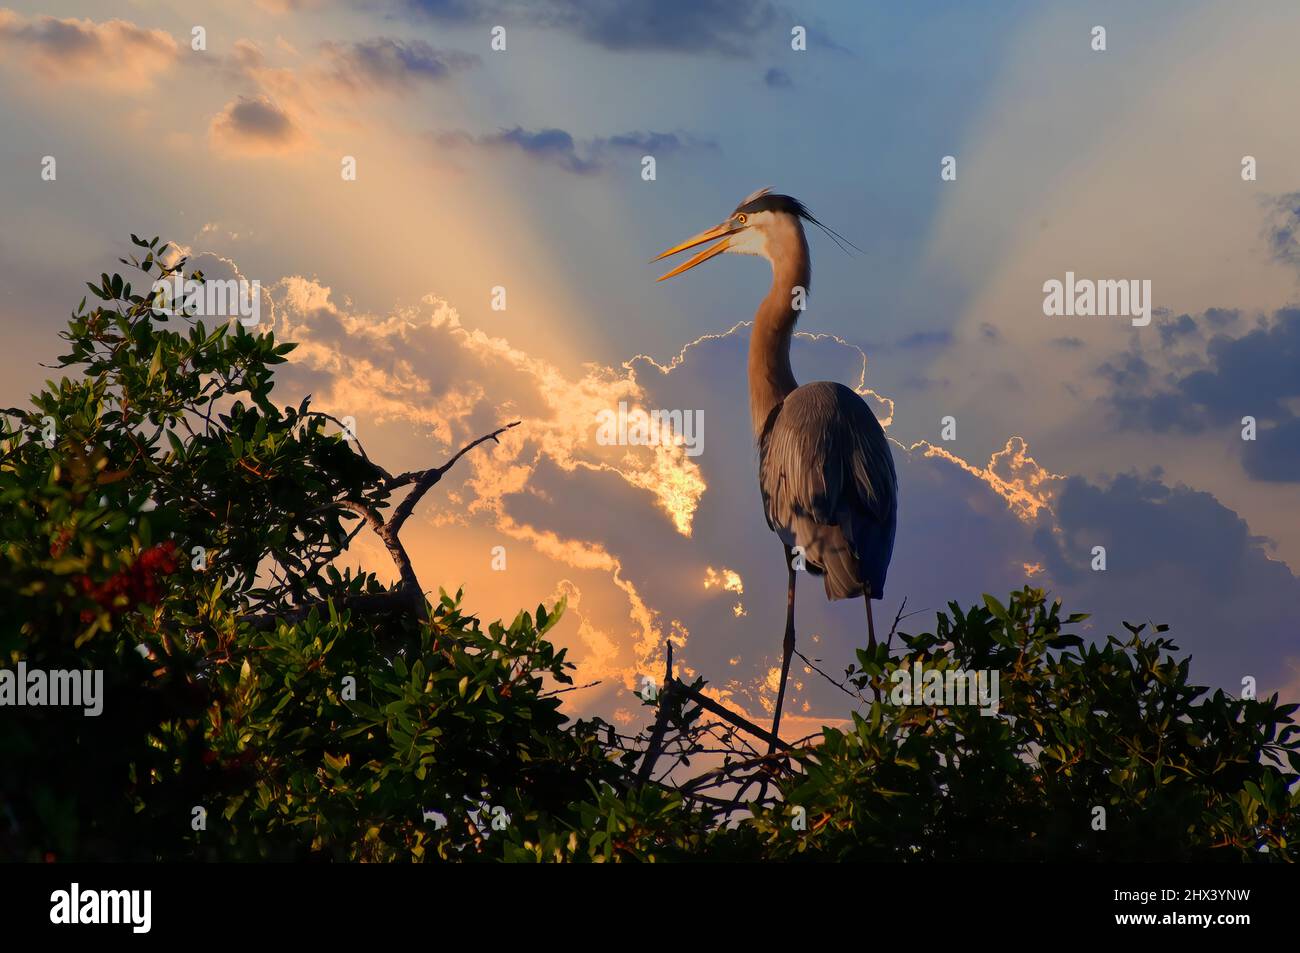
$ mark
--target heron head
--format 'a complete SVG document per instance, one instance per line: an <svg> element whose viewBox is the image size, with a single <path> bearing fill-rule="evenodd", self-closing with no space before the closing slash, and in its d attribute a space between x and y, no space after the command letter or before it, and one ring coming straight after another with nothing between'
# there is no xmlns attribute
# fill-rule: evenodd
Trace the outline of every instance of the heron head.
<svg viewBox="0 0 1300 953"><path fill-rule="evenodd" d="M656 257L656 261L717 239L716 243L701 251L659 278L660 281L676 276L722 253L750 254L773 260L789 242L805 242L801 220L816 221L800 201L787 195L771 194L770 188L764 188L750 195L739 204L727 220L676 245Z"/></svg>

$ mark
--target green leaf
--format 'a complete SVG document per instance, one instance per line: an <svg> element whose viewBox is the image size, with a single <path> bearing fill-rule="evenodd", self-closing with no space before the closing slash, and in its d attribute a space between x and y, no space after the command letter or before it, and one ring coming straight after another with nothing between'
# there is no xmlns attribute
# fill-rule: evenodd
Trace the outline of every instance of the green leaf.
<svg viewBox="0 0 1300 953"><path fill-rule="evenodd" d="M983 594L983 600L990 613L996 618L1005 622L1010 622L1009 614L1003 605L995 598L989 594Z"/></svg>
<svg viewBox="0 0 1300 953"><path fill-rule="evenodd" d="M159 337L149 369L148 376L149 383L153 383L152 382L162 366L162 339Z"/></svg>
<svg viewBox="0 0 1300 953"><path fill-rule="evenodd" d="M165 431L168 440L178 460L184 459L185 453L185 445L173 430L169 429Z"/></svg>

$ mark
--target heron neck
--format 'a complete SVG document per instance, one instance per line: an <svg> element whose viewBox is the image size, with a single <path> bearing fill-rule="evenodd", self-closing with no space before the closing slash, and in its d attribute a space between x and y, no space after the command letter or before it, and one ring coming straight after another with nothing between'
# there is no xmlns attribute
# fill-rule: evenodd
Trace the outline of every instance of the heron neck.
<svg viewBox="0 0 1300 953"><path fill-rule="evenodd" d="M789 255L775 256L772 260L773 282L770 290L756 312L751 333L748 366L752 418L755 436L760 437L771 411L797 388L790 361L791 341L799 312L794 306L794 288L803 288L802 298L806 296L810 281L810 271L806 244L801 239Z"/></svg>

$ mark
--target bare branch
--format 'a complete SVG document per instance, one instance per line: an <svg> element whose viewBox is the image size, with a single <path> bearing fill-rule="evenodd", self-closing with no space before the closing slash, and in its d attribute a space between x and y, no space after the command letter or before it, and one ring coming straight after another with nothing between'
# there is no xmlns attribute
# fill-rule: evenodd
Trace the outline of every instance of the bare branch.
<svg viewBox="0 0 1300 953"><path fill-rule="evenodd" d="M596 680L583 685L572 686L561 689L555 689L539 693L538 698L550 697L570 692L597 686L601 684L601 680Z"/></svg>
<svg viewBox="0 0 1300 953"><path fill-rule="evenodd" d="M397 534L397 528L391 521L386 523L376 511L356 501L342 500L339 505L361 516L372 529L388 551L399 573L400 580L399 588L415 595L423 603L422 590L410 559Z"/></svg>
<svg viewBox="0 0 1300 953"><path fill-rule="evenodd" d="M389 520L392 534L399 532L402 526L424 494L441 479L444 474L468 451L489 440L499 443L498 437L507 430L519 425L520 421L515 421L476 439L462 448L446 463L439 467L418 471L409 471L385 481L384 487L389 490L410 484L415 485L406 498L395 508Z"/></svg>
<svg viewBox="0 0 1300 953"><path fill-rule="evenodd" d="M757 737L788 751L791 746L752 722L692 688L674 678L672 687L690 698L703 708Z"/></svg>

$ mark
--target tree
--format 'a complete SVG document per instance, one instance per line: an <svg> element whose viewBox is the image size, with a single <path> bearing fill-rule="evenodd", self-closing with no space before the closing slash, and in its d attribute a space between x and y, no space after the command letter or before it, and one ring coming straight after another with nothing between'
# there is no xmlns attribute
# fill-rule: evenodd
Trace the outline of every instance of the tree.
<svg viewBox="0 0 1300 953"><path fill-rule="evenodd" d="M1300 728L1290 722L1299 705L1279 705L1277 700L1235 699L1188 683L1190 659L1176 657L1177 646L1168 637L1142 638L1146 625L1128 625L1129 637L1090 645L1065 628L1088 617L1080 613L1061 619L1059 600L1049 605L1042 591L1026 587L1004 606L988 595L984 605L965 612L955 603L938 616L934 631L903 639L902 656L861 651L845 682L859 691L878 682L898 688L916 666L937 673L985 671L1000 673L997 716L991 717L978 705L931 704L925 695L903 705L873 702L866 717L854 713L850 730L827 730L820 744L798 754L799 773L785 789L785 803L763 814L756 826L771 855L809 854L824 859L933 860L1128 860L1293 859L1298 825ZM816 838L796 838L787 820L793 804L803 807Z"/></svg>
<svg viewBox="0 0 1300 953"><path fill-rule="evenodd" d="M445 593L430 607L398 535L416 504L462 454L507 428L476 441L442 467L393 475L368 459L356 438L304 400L295 408L270 403L273 369L293 347L231 323L208 329L201 320L155 313L152 300L118 275L103 275L62 335L72 346L57 365L67 374L35 396L32 411L9 410L0 480L5 560L0 652L34 670L97 669L106 673L104 714L49 708L5 709L0 752L8 767L0 784L6 855L60 859L325 856L371 858L455 853L481 841L498 807L520 827L531 813L561 813L610 771L589 724L565 725L553 687L569 681L569 663L543 637L559 613L538 612L484 628ZM339 572L332 563L365 526L375 531L394 559L399 581L386 588L370 573ZM167 246L132 238L145 257L127 262L149 277L172 278L185 265L159 266ZM464 822L488 800L487 823ZM425 810L456 821L441 827Z"/></svg>
<svg viewBox="0 0 1300 953"><path fill-rule="evenodd" d="M547 638L564 605L485 625L461 608L461 594L430 597L408 559L399 533L416 506L460 457L515 426L510 423L467 445L443 465L394 475L372 460L348 427L311 407L272 404L274 369L294 347L243 327L160 313L121 276L103 274L62 335L71 348L28 410L8 409L0 439L0 669L102 671L103 714L88 717L78 708L0 707L0 856L25 859L668 860L707 856L737 859L1157 858L1291 859L1296 833L1297 706L1231 698L1187 685L1188 663L1164 636L1085 645L1038 589L937 617L935 630L863 651L838 685L853 698L852 724L766 755L747 739L763 731L672 676L671 657L652 732L625 737L600 719L568 720L559 707L573 667ZM941 700L890 698L891 685L918 667L1000 672L999 714ZM394 585L343 566L350 541L361 531L375 532L394 561ZM165 267L166 246L132 237L141 255L122 261L151 279L183 274L184 259Z"/></svg>

